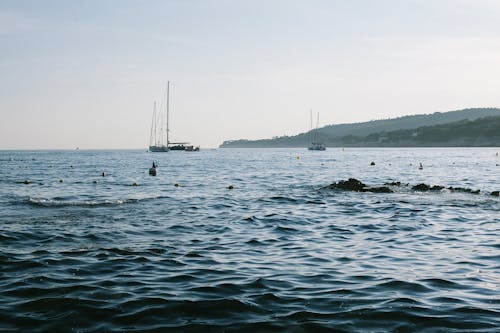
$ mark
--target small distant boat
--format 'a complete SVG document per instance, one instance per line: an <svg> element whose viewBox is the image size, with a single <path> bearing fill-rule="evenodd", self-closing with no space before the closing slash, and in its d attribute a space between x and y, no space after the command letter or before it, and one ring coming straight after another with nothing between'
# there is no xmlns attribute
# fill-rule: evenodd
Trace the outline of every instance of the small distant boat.
<svg viewBox="0 0 500 333"><path fill-rule="evenodd" d="M169 127L169 111L170 89L170 81L167 82L166 99L166 107L163 111L161 105L158 113L157 110L156 102L154 102L153 115L151 127L149 151L153 152L184 151L199 151L199 147L194 147L187 142L170 142L169 137L170 128Z"/></svg>
<svg viewBox="0 0 500 333"><path fill-rule="evenodd" d="M324 143L318 140L318 136L319 116L319 112L317 115L317 120L316 127L313 131L312 126L312 109L311 112L310 116L311 120L311 129L310 134L311 138L311 142L308 148L308 150L317 151L325 151L326 149Z"/></svg>
<svg viewBox="0 0 500 333"><path fill-rule="evenodd" d="M321 151L327 150L323 143L321 143L313 142L308 148L308 150Z"/></svg>
<svg viewBox="0 0 500 333"><path fill-rule="evenodd" d="M167 84L167 88L166 95L167 93L166 113L160 105L160 109L157 113L157 108L156 101L154 102L153 111L153 116L152 120L150 137L149 152L168 152L169 150L168 146L169 138L168 139L169 131L169 123L168 119L169 115L169 89L170 83L168 80ZM164 119L166 115L166 132L164 126Z"/></svg>

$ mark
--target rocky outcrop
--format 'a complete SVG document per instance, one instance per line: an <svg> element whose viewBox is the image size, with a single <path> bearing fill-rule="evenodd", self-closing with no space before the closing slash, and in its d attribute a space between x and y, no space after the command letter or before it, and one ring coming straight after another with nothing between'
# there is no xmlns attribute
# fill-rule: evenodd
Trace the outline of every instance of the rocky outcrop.
<svg viewBox="0 0 500 333"><path fill-rule="evenodd" d="M436 185L432 186L422 183L412 187L412 190L419 191L440 191L445 188L442 186Z"/></svg>
<svg viewBox="0 0 500 333"><path fill-rule="evenodd" d="M331 184L324 188L330 189L345 190L350 191L361 192L384 193L394 193L390 188L384 186L382 187L370 187L358 180L354 178L350 178L346 181L341 181Z"/></svg>
<svg viewBox="0 0 500 333"><path fill-rule="evenodd" d="M444 186L436 185L431 186L427 184L423 183L422 183L412 187L412 190L425 192L428 191L440 191L444 189L446 188ZM458 192L475 194L479 194L481 190L474 190L469 188L457 187L447 187L446 189L452 192Z"/></svg>
<svg viewBox="0 0 500 333"><path fill-rule="evenodd" d="M399 181L395 181L387 183L386 183L383 185L394 186L398 186L398 187L402 186L406 186L410 185L408 183L404 184Z"/></svg>
<svg viewBox="0 0 500 333"><path fill-rule="evenodd" d="M480 192L480 190L474 190L469 188L457 187L448 187L447 189L453 192L459 192L475 194L479 194Z"/></svg>
<svg viewBox="0 0 500 333"><path fill-rule="evenodd" d="M377 187L369 186L354 178L350 178L347 180L343 180L330 184L322 189L339 190L361 192L384 193L394 193L394 187L409 187L409 183L402 183L398 181L389 182L384 184L386 186ZM411 190L421 192L439 192L446 190L453 192L476 194L480 193L479 189L475 190L470 188L458 187L447 187L439 185L430 185L423 183L411 186ZM499 196L499 191L490 192L492 196Z"/></svg>

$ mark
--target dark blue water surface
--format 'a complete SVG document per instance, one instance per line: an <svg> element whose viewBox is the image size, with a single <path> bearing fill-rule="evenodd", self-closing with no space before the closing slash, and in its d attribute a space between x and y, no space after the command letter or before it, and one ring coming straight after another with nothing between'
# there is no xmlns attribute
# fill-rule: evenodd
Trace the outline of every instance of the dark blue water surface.
<svg viewBox="0 0 500 333"><path fill-rule="evenodd" d="M365 332L496 332L500 331L500 199L490 194L500 189L500 157L496 156L497 148L410 149L329 149L324 152L310 152L303 149L234 150L224 149L195 152L148 153L144 151L0 151L0 331L47 332L307 332L330 331ZM395 188L395 193L379 194L320 189L328 184L353 177L375 187L395 180L411 185ZM477 194L448 191L416 192L410 186L420 183L482 190ZM160 164L158 177L150 177L147 170L154 159ZM418 162L423 162L424 170L418 170Z"/></svg>

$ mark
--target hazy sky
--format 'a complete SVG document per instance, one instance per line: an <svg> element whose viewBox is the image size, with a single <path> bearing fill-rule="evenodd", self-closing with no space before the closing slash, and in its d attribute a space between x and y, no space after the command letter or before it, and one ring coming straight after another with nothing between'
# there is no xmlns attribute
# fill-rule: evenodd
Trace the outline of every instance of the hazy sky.
<svg viewBox="0 0 500 333"><path fill-rule="evenodd" d="M321 125L360 121L481 106L500 106L500 0L455 0L229 1L123 1L48 1L0 0L0 149L57 148L146 148L148 144L153 102L160 99L167 80L172 81L171 127L173 139L190 141L203 147L216 147L225 139L258 138L296 134L309 128L309 109L319 112Z"/></svg>

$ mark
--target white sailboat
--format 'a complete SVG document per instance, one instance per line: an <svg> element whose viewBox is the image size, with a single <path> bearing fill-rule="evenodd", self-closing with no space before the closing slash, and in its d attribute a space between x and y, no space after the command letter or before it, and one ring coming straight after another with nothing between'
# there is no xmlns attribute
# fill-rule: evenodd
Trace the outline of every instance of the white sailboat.
<svg viewBox="0 0 500 333"><path fill-rule="evenodd" d="M170 81L167 82L166 99L166 110L161 109L163 105L160 105L160 109L157 113L157 109L156 100L154 103L150 137L149 152L168 152L169 150L169 98L170 98L169 93ZM166 123L166 131L165 132L164 124ZM165 121L165 114L166 116L166 122ZM166 136L166 142L164 141Z"/></svg>
<svg viewBox="0 0 500 333"><path fill-rule="evenodd" d="M323 142L321 142L318 138L319 117L319 111L317 114L317 120L316 127L313 131L312 126L312 121L313 123L312 116L312 109L310 113L311 125L311 129L310 133L311 139L311 144L309 145L308 150L317 151L322 151L326 150L326 148Z"/></svg>
<svg viewBox="0 0 500 333"><path fill-rule="evenodd" d="M167 152L171 150L178 151L199 151L199 147L195 147L186 142L170 142L169 137L170 128L169 127L169 121L170 89L170 81L167 82L166 97L166 107L162 109L163 105L160 105L160 109L157 113L157 107L156 102L154 102L153 115L151 127L149 150L151 152Z"/></svg>

